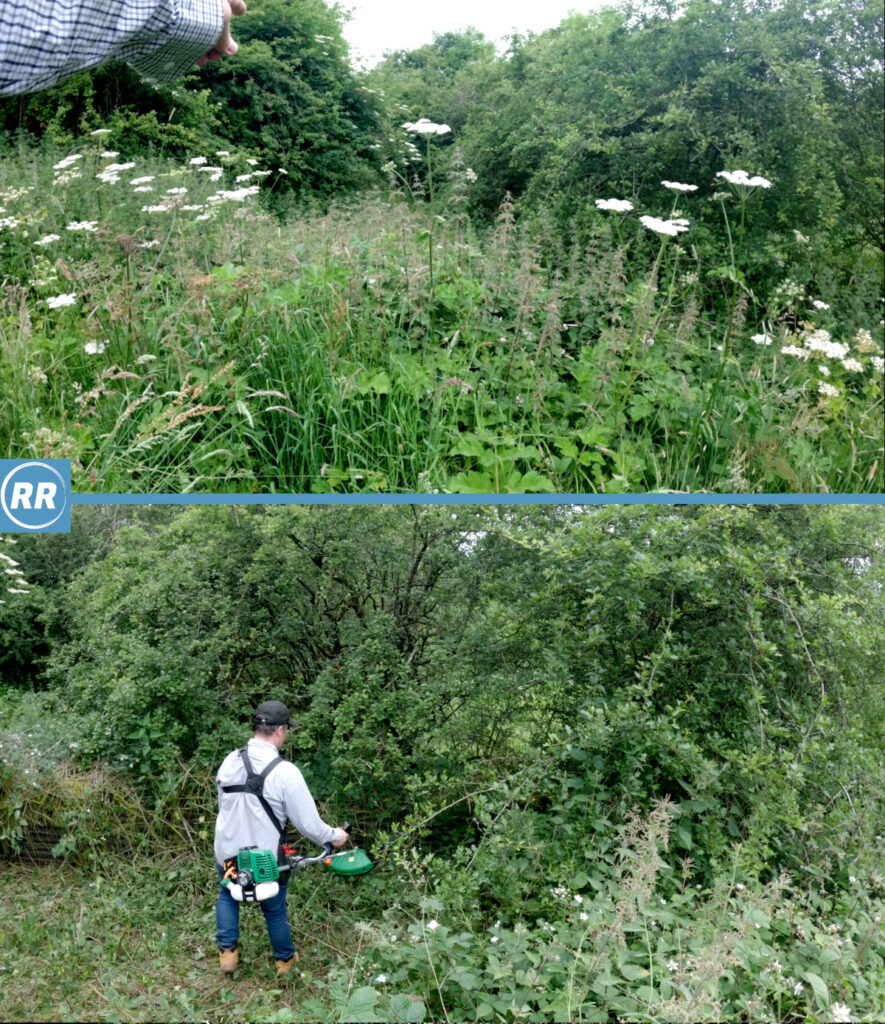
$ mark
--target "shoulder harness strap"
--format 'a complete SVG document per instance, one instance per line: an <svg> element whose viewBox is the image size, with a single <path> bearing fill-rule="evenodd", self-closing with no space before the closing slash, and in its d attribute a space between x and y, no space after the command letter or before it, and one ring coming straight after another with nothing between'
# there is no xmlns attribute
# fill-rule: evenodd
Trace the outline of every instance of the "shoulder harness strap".
<svg viewBox="0 0 885 1024"><path fill-rule="evenodd" d="M279 755L273 760L259 773L254 772L246 747L241 747L237 752L240 756L246 769L247 779L244 784L220 787L224 793L248 793L257 797L262 807L279 832L282 842L286 837L286 829L285 822L281 825L263 793L264 782L272 770L285 759Z"/></svg>

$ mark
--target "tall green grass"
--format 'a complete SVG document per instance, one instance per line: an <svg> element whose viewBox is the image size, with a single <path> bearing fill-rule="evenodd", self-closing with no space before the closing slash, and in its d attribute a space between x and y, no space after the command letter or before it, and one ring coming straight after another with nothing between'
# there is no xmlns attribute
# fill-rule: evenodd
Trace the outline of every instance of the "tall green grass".
<svg viewBox="0 0 885 1024"><path fill-rule="evenodd" d="M791 292L789 280L779 283L784 323L762 322L761 299L747 290L737 253L725 268L705 257L703 232L666 239L647 231L634 216L601 211L568 241L540 216L515 224L507 202L496 226L476 231L461 211L379 194L331 211L281 223L262 210L258 195L209 199L273 181L241 156L217 157L219 181L206 165L144 160L97 179L107 165L126 158L104 156L107 135L80 145L80 158L58 167L65 154L46 149L9 152L0 161L0 449L4 457L70 457L76 490L162 492L619 492L623 491L862 492L883 489L882 325L871 312L870 281L827 299ZM731 222L753 216L752 195L729 201ZM56 296L73 296L70 305L50 306ZM678 213L691 218L689 196Z"/></svg>

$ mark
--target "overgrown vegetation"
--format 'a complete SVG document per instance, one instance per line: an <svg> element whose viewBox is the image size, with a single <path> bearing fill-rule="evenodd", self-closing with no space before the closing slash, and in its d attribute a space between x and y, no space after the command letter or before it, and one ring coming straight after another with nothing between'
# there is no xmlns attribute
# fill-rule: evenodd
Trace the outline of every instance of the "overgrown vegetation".
<svg viewBox="0 0 885 1024"><path fill-rule="evenodd" d="M877 1021L885 1004L882 763L883 523L879 506L459 507L415 506L119 508L77 507L72 535L22 537L11 552L27 585L0 606L0 627L11 642L2 677L0 836L7 858L33 851L49 829L63 865L30 870L14 859L2 892L4 1000L13 1019L360 1019ZM303 768L328 820L351 817L378 866L370 876L347 880L321 872L300 877L291 905L305 972L292 991L273 984L260 919L245 915L244 966L233 983L215 976L211 855L215 767L244 736L249 709L269 694L286 700L301 723L289 753ZM32 986L38 962L64 963L51 993Z"/></svg>
<svg viewBox="0 0 885 1024"><path fill-rule="evenodd" d="M72 457L77 488L111 491L588 492L602 491L865 492L883 489L882 11L868 4L743 3L625 6L571 19L537 37L516 40L501 57L476 31L446 34L359 77L349 69L336 9L281 0L260 0L239 25L243 46L236 60L188 77L179 89L158 91L105 68L41 95L0 103L8 127L26 132L0 159L0 452L8 456ZM429 117L450 129L425 138L407 127Z"/></svg>

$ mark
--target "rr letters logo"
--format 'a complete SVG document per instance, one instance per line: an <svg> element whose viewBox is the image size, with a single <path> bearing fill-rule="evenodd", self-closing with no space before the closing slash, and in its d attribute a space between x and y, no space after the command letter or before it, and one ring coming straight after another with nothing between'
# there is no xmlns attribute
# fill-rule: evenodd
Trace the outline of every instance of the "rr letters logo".
<svg viewBox="0 0 885 1024"><path fill-rule="evenodd" d="M70 532L71 506L70 460L27 461L23 460L0 460L0 532Z"/></svg>

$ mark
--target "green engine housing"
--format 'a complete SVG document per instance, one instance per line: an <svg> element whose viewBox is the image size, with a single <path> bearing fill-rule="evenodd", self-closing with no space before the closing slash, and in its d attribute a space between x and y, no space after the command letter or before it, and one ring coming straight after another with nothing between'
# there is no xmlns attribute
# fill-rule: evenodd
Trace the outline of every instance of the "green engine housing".
<svg viewBox="0 0 885 1024"><path fill-rule="evenodd" d="M264 882L276 881L279 877L279 869L276 856L271 850L252 848L243 848L237 854L237 872L248 872L256 884Z"/></svg>

